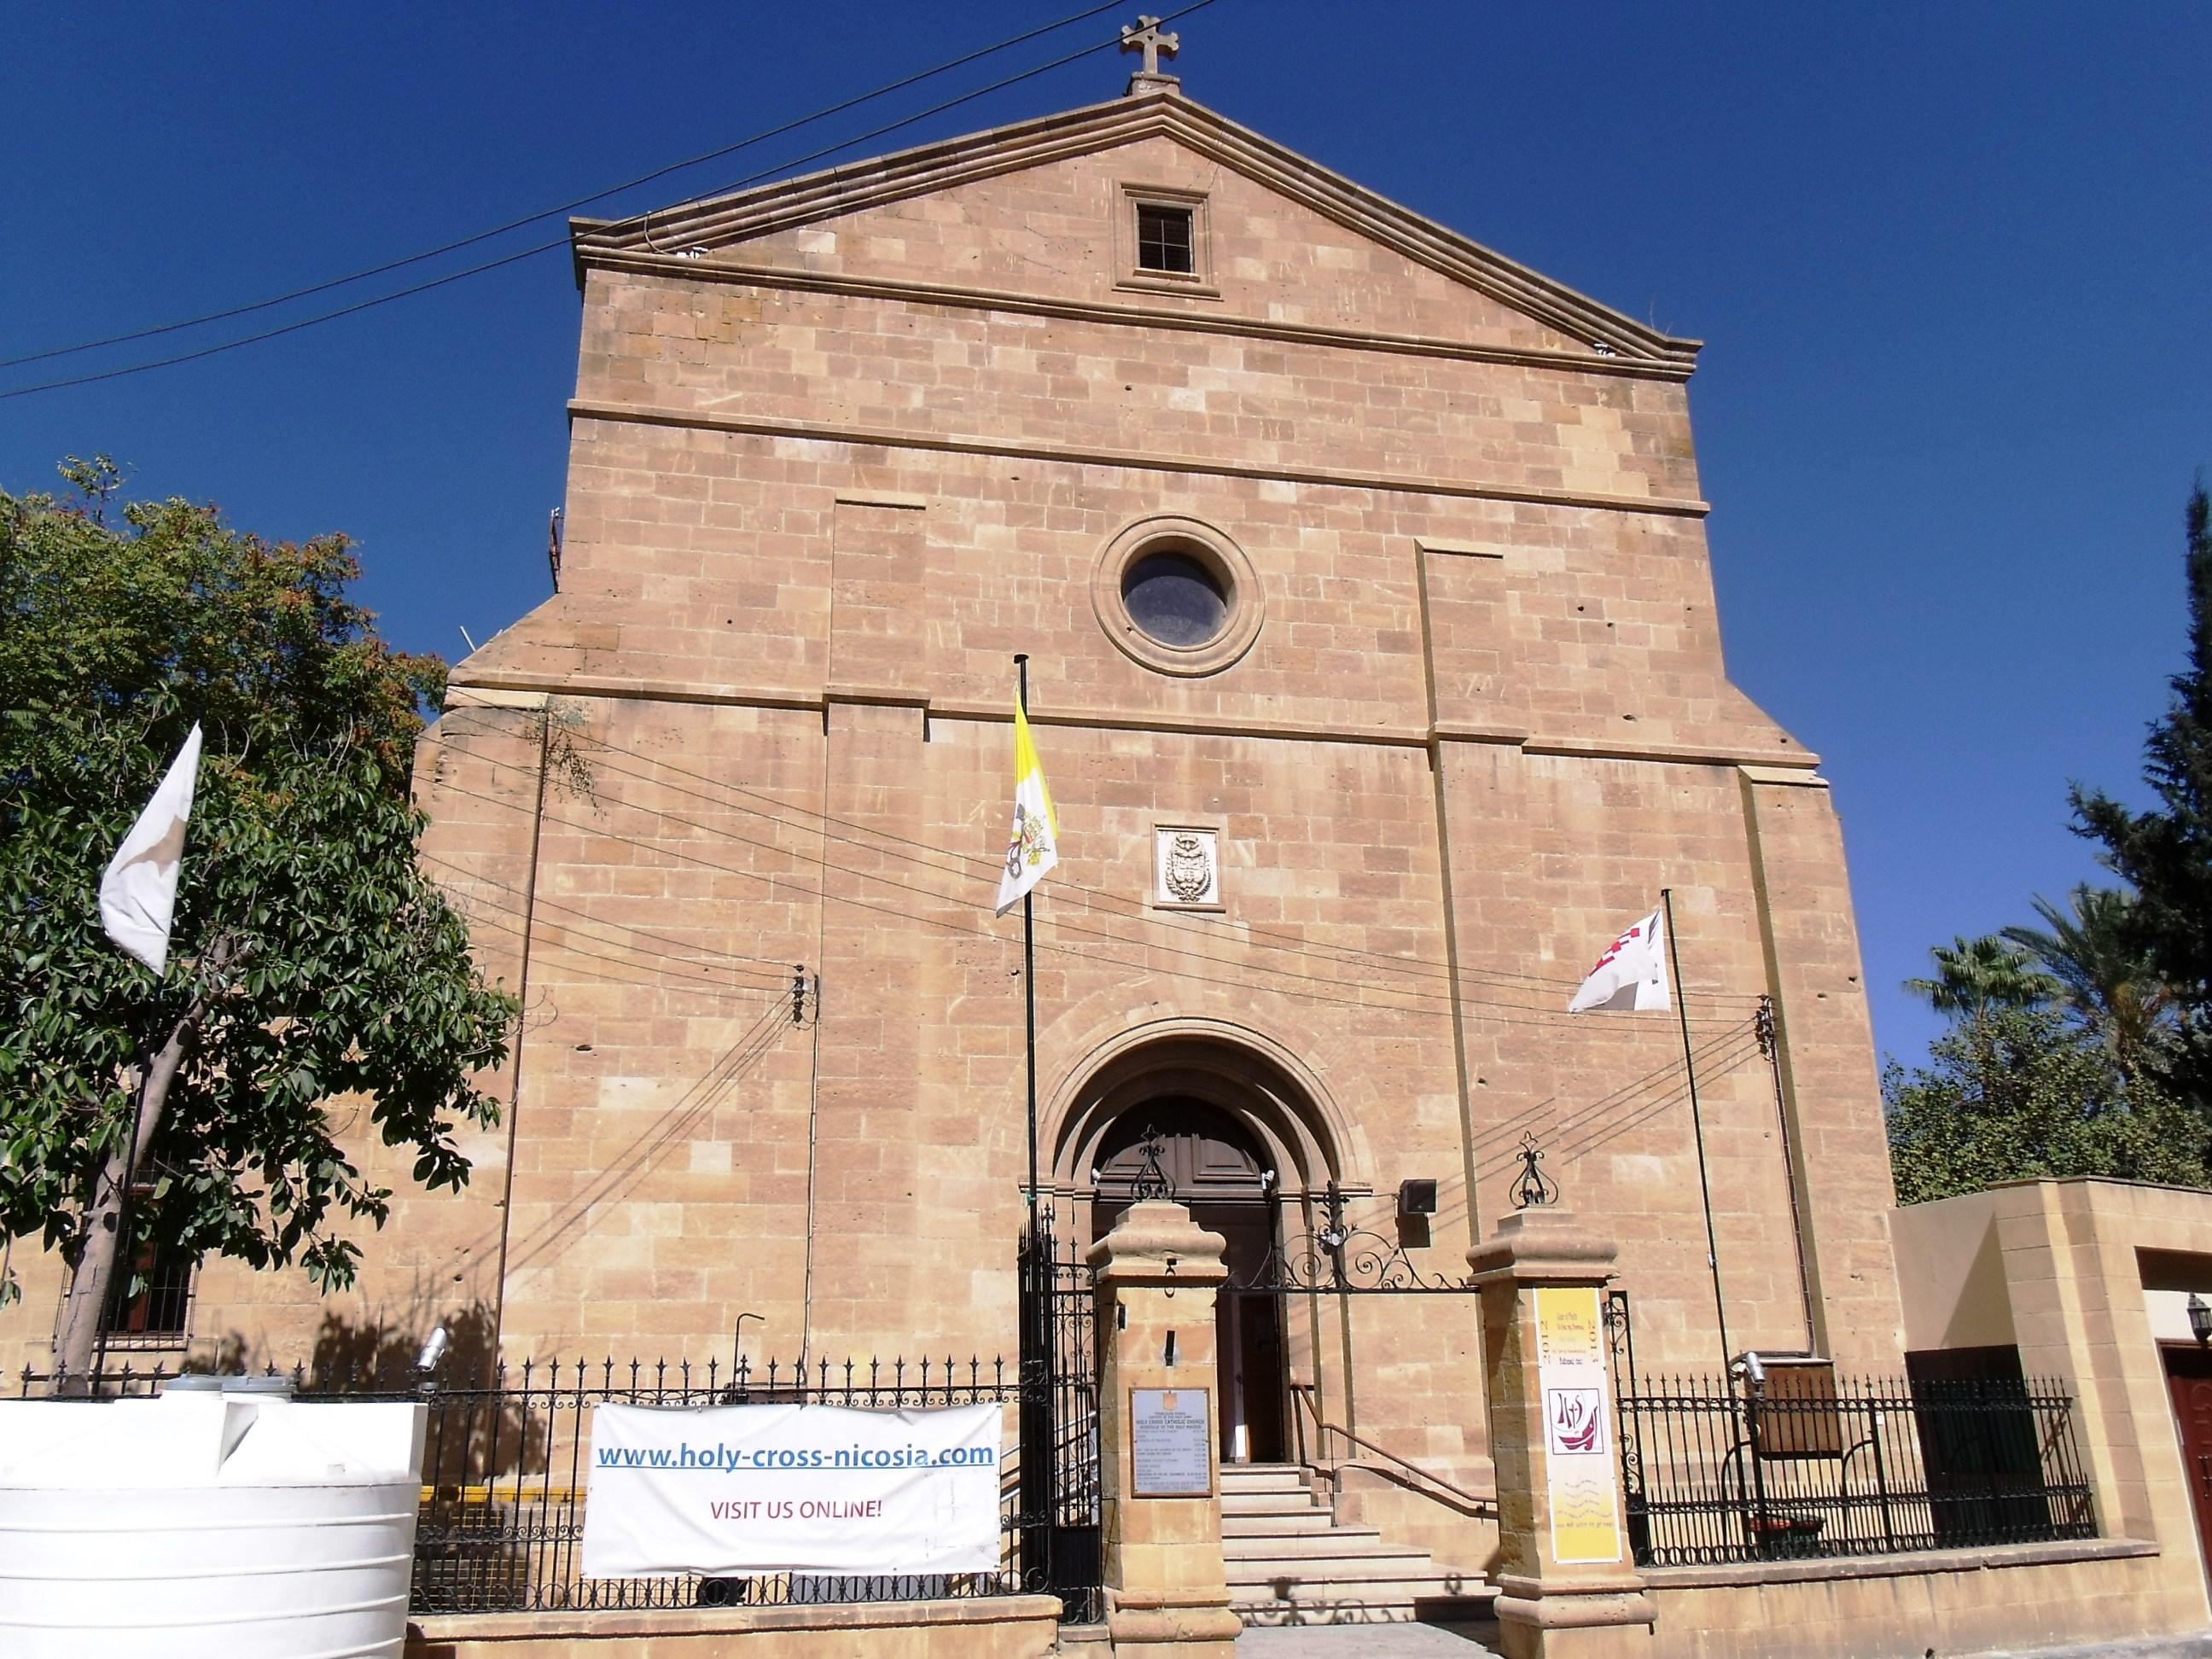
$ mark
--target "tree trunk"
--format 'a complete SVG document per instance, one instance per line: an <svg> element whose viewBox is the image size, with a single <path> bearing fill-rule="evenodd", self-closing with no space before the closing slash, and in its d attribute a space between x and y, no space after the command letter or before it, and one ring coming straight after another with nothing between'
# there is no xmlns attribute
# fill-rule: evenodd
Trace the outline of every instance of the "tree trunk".
<svg viewBox="0 0 2212 1659"><path fill-rule="evenodd" d="M55 1346L60 1393L78 1396L89 1392L102 1316L118 1265L127 1276L131 1264L118 1261L121 1225L126 1196L155 1139L170 1091L208 1008L204 990L173 1025L165 1042L147 1064L131 1146L113 1148L104 1157L95 1175L94 1202L88 1209ZM211 951L211 965L219 975L230 951Z"/></svg>

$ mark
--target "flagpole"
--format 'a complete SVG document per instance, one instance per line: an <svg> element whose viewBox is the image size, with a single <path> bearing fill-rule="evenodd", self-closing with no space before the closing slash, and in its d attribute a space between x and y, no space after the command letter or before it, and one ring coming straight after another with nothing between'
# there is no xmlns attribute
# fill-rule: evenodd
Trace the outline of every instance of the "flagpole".
<svg viewBox="0 0 2212 1659"><path fill-rule="evenodd" d="M1027 1206L1030 1235L1033 1242L1036 1236L1038 1166L1033 901L1030 892L1023 893L1024 938L1024 975L1025 1030L1027 1152ZM1018 702L1025 720L1029 656L1018 653L1013 657L1018 671Z"/></svg>
<svg viewBox="0 0 2212 1659"><path fill-rule="evenodd" d="M1717 1246L1700 1110L1670 888L1662 888L1668 945L1674 980L1674 1002L1680 1018L1708 1248L1708 1255L1725 1378L1732 1360L1717 1262Z"/></svg>

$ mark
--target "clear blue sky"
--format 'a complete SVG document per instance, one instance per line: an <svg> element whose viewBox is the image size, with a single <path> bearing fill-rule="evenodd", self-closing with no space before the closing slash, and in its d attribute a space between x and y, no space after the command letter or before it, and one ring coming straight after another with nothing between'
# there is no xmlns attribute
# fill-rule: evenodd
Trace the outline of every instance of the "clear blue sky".
<svg viewBox="0 0 2212 1659"><path fill-rule="evenodd" d="M2026 919L2031 893L2061 894L2093 866L2064 823L2069 778L2136 789L2142 732L2183 649L2179 515L2194 474L2212 461L2211 9L2197 4L1855 6L1217 3L1181 22L1186 90L1237 119L1617 308L1709 342L1692 395L1733 677L1825 757L1844 812L1880 1046L1914 1058L1935 1026L1894 988L1937 939ZM1079 9L1079 0L924 5L138 6L94 13L33 3L12 8L0 141L11 209L0 242L0 358L244 302L433 246L702 152ZM279 342L107 384L0 401L0 486L46 488L59 455L106 450L130 465L135 491L215 500L241 526L285 537L342 528L361 539L368 598L400 643L454 656L544 597L545 515L561 499L578 309L568 261L557 252ZM722 185L1110 33L1120 12L592 210L630 211ZM848 153L861 154L1112 96L1126 64L1099 54ZM0 390L224 338L270 317L0 374Z"/></svg>

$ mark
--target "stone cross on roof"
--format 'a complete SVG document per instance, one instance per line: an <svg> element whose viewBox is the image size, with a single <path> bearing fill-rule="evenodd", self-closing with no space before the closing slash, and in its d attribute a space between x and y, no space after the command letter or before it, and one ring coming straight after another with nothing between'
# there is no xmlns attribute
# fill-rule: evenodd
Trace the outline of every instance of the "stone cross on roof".
<svg viewBox="0 0 2212 1659"><path fill-rule="evenodd" d="M1144 55L1143 69L1133 78L1132 86L1146 82L1172 82L1175 77L1162 76L1159 66L1160 57L1176 58L1179 48L1179 34L1160 31L1158 16L1141 15L1134 26L1123 26L1121 32L1121 51L1125 53L1140 51Z"/></svg>

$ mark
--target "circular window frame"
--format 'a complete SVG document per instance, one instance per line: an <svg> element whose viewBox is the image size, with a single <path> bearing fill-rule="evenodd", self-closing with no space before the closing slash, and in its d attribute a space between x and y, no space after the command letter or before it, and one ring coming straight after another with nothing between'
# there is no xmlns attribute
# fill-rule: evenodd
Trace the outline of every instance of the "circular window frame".
<svg viewBox="0 0 2212 1659"><path fill-rule="evenodd" d="M1216 526L1181 515L1156 514L1130 523L1104 545L1093 568L1091 591L1094 612L1107 637L1129 659L1157 672L1193 678L1220 672L1239 661L1254 645L1264 620L1264 599L1256 568L1238 544ZM1226 614L1220 631L1202 644L1186 647L1168 644L1146 633L1130 613L1123 596L1123 581L1133 566L1149 553L1179 552L1197 561L1222 588Z"/></svg>

